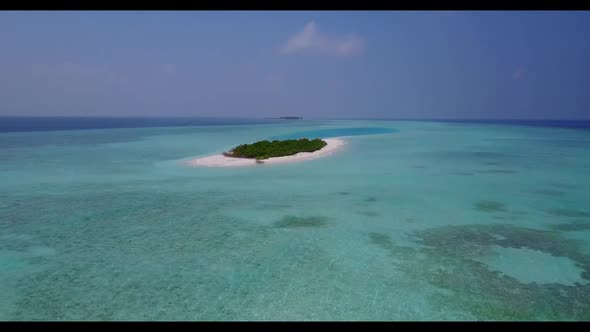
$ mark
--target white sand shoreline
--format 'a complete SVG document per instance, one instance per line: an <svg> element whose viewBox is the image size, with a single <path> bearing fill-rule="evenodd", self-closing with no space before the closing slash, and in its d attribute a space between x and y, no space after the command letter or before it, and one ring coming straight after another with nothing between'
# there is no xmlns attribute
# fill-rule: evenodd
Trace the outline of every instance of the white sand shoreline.
<svg viewBox="0 0 590 332"><path fill-rule="evenodd" d="M184 162L185 165L195 167L201 166L210 167L221 167L244 166L261 166L269 164L274 164L287 163L314 159L332 154L343 147L346 142L340 138L327 138L323 139L327 144L326 146L319 150L312 152L301 152L294 155L281 157L270 158L263 161L263 164L259 164L253 159L228 157L221 154L210 156L193 159Z"/></svg>

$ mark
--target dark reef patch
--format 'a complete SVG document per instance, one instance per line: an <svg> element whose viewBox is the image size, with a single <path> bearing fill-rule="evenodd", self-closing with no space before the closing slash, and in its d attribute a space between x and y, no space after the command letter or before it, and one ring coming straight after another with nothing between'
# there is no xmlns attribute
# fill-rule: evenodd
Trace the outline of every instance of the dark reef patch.
<svg viewBox="0 0 590 332"><path fill-rule="evenodd" d="M534 193L548 196L557 197L563 196L565 194L563 191L552 189L541 189L533 191Z"/></svg>
<svg viewBox="0 0 590 332"><path fill-rule="evenodd" d="M381 233L380 233L373 232L368 234L371 243L378 245L383 248L388 250L394 248L394 244L389 235Z"/></svg>
<svg viewBox="0 0 590 332"><path fill-rule="evenodd" d="M579 241L564 238L557 232L519 227L507 224L494 224L488 225L449 226L430 231L418 233L419 242L425 246L436 247L438 251L455 256L464 256L467 252L495 245L507 248L527 248L544 252L557 257L567 257L584 269L582 277L590 281L590 257L581 250Z"/></svg>
<svg viewBox="0 0 590 332"><path fill-rule="evenodd" d="M292 205L286 204L278 204L268 203L266 204L262 204L258 206L263 209L283 209L292 207Z"/></svg>
<svg viewBox="0 0 590 332"><path fill-rule="evenodd" d="M274 223L274 226L280 228L296 228L317 227L322 227L328 225L328 218L320 216L306 217L288 216L284 216L282 219Z"/></svg>
<svg viewBox="0 0 590 332"><path fill-rule="evenodd" d="M560 224L559 224L551 226L551 228L560 231L579 231L586 230L590 229L590 222L576 221L573 222Z"/></svg>
<svg viewBox="0 0 590 332"><path fill-rule="evenodd" d="M472 172L461 171L457 171L455 172L450 173L454 175L473 176L475 174Z"/></svg>
<svg viewBox="0 0 590 332"><path fill-rule="evenodd" d="M427 246L435 247L449 254L462 256L464 251L469 248L481 247L495 245L507 248L527 248L542 251L555 256L571 257L574 261L585 262L589 257L583 257L579 255L579 244L575 241L563 238L557 232L520 227L507 224L493 224L491 225L481 225L447 226L421 232L415 234L419 239L420 244Z"/></svg>
<svg viewBox="0 0 590 332"><path fill-rule="evenodd" d="M507 156L506 154L498 152L488 151L474 151L472 152L468 152L465 154L478 158L503 158Z"/></svg>
<svg viewBox="0 0 590 332"><path fill-rule="evenodd" d="M551 183L547 185L549 185L557 188L566 189L578 189L582 188L582 186L574 184L560 183Z"/></svg>
<svg viewBox="0 0 590 332"><path fill-rule="evenodd" d="M373 211L362 211L358 212L358 213L365 216L374 217L378 216L378 213L377 213Z"/></svg>
<svg viewBox="0 0 590 332"><path fill-rule="evenodd" d="M521 219L521 217L516 215L501 215L499 216L494 216L495 219L504 220L514 221L517 220Z"/></svg>
<svg viewBox="0 0 590 332"><path fill-rule="evenodd" d="M488 170L484 170L478 171L478 173L485 174L510 174L517 173L516 171L503 169L490 169Z"/></svg>
<svg viewBox="0 0 590 332"><path fill-rule="evenodd" d="M500 202L489 200L482 200L475 202L473 208L478 211L490 213L491 212L502 212L506 211L505 208L505 204Z"/></svg>
<svg viewBox="0 0 590 332"><path fill-rule="evenodd" d="M410 238L422 248L417 248L395 245L388 235L379 233L369 233L370 242L388 251L395 259L391 262L412 279L426 281L436 287L449 290L449 295L437 294L431 299L441 307L467 310L479 320L590 320L590 283L567 285L556 283L526 283L498 271L492 270L476 258L490 254L493 245L508 248L527 248L540 251L554 256L569 258L583 270L581 277L590 281L590 256L583 252L578 241L562 237L559 232L518 227L508 224L491 224L486 225L468 225L435 227L410 233ZM416 261L420 261L420 268L416 267Z"/></svg>
<svg viewBox="0 0 590 332"><path fill-rule="evenodd" d="M482 165L499 165L503 163L508 164L514 161L517 156L504 153L500 152L489 151L465 150L452 150L450 151L443 151L435 153L435 157L445 160L450 160L466 162L471 163L476 163Z"/></svg>
<svg viewBox="0 0 590 332"><path fill-rule="evenodd" d="M546 210L546 213L556 216L562 217L577 218L586 218L590 217L590 213L589 213L585 211L569 209L555 208L557 209L552 209Z"/></svg>

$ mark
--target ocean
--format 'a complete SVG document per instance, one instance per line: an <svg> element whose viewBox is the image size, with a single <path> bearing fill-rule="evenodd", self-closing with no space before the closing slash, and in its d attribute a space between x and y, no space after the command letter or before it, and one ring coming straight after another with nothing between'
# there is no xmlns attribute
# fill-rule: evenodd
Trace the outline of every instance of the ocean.
<svg viewBox="0 0 590 332"><path fill-rule="evenodd" d="M364 320L590 320L590 122L332 120L160 119L48 119L0 118L0 320ZM242 143L306 136L344 137L345 147L333 155L303 162L235 168L192 168L182 165L183 160L219 153Z"/></svg>

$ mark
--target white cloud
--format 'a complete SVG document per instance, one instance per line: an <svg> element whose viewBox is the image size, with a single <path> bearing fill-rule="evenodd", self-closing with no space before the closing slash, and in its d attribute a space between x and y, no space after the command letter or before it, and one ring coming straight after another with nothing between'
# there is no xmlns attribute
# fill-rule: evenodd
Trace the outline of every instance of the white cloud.
<svg viewBox="0 0 590 332"><path fill-rule="evenodd" d="M364 48L364 40L355 34L350 34L343 37L335 37L325 35L319 32L316 24L313 21L306 24L302 31L290 37L280 50L281 54L309 54L335 56L352 56L360 54Z"/></svg>

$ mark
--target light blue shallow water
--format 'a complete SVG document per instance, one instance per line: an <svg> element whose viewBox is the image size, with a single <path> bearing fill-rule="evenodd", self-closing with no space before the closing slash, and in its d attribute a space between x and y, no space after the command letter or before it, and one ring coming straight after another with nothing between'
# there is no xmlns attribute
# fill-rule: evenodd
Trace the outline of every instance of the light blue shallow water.
<svg viewBox="0 0 590 332"><path fill-rule="evenodd" d="M387 121L333 121L320 123L298 122L270 125L119 129L0 134L0 320L589 320L590 313L590 131L566 129ZM298 163L237 168L186 168L180 163L187 158L218 153L238 144L303 132L358 132L358 128L386 128L347 138L345 149L328 157Z"/></svg>

